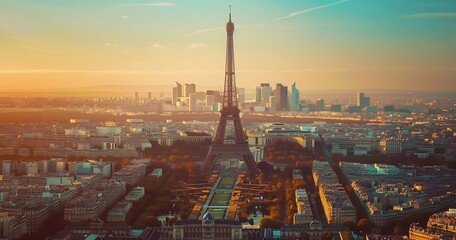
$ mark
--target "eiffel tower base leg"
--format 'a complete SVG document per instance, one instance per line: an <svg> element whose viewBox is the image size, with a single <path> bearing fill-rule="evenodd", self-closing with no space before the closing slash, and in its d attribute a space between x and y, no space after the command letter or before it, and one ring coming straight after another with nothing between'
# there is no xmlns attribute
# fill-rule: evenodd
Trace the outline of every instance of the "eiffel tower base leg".
<svg viewBox="0 0 456 240"><path fill-rule="evenodd" d="M202 171L209 175L212 173L213 167L216 161L222 158L227 157L238 158L243 161L244 161L248 169L248 174L255 175L259 173L259 170L255 161L251 153L247 143L238 144L213 144L209 150L207 157L202 167Z"/></svg>

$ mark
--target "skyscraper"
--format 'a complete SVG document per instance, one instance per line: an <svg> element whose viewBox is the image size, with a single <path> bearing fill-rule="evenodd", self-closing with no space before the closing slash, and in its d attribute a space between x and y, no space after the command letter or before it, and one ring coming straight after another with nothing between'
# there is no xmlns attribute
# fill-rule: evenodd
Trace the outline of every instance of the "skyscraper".
<svg viewBox="0 0 456 240"><path fill-rule="evenodd" d="M289 110L288 93L288 87L283 85L279 83L277 85L276 83L276 88L274 92L274 94L276 101L276 110L279 111L287 111Z"/></svg>
<svg viewBox="0 0 456 240"><path fill-rule="evenodd" d="M272 88L269 83L262 83L260 84L261 92L261 103L265 104L266 103L269 101L269 97L273 95L272 92L273 92Z"/></svg>
<svg viewBox="0 0 456 240"><path fill-rule="evenodd" d="M270 95L268 104L269 110L269 111L273 112L276 111L276 103L275 96L271 96Z"/></svg>
<svg viewBox="0 0 456 240"><path fill-rule="evenodd" d="M290 111L300 111L300 93L298 89L296 87L296 83L293 83L292 88L290 100Z"/></svg>
<svg viewBox="0 0 456 240"><path fill-rule="evenodd" d="M324 100L325 99L317 99L315 103L316 107L316 110L319 111L324 111L324 105L325 107Z"/></svg>
<svg viewBox="0 0 456 240"><path fill-rule="evenodd" d="M189 97L189 95L196 92L196 85L194 84L187 84L187 82L184 86L184 97Z"/></svg>
<svg viewBox="0 0 456 240"><path fill-rule="evenodd" d="M176 83L176 87L173 87L173 104L176 104L179 98L183 96L183 93L182 84L181 84L177 82Z"/></svg>
<svg viewBox="0 0 456 240"><path fill-rule="evenodd" d="M197 111L197 95L195 93L191 93L189 96L189 111L193 112L196 111Z"/></svg>
<svg viewBox="0 0 456 240"><path fill-rule="evenodd" d="M214 96L214 101L217 102L222 102L223 99L222 98L220 91L214 90L207 90L206 93L206 95L210 95Z"/></svg>
<svg viewBox="0 0 456 240"><path fill-rule="evenodd" d="M208 106L212 107L214 102L215 97L213 96L215 95L206 95L206 106Z"/></svg>
<svg viewBox="0 0 456 240"><path fill-rule="evenodd" d="M245 89L243 88L238 88L238 92L237 90L238 96L238 101L240 104L245 103Z"/></svg>
<svg viewBox="0 0 456 240"><path fill-rule="evenodd" d="M261 87L255 87L254 97L255 103L260 103L261 101Z"/></svg>
<svg viewBox="0 0 456 240"><path fill-rule="evenodd" d="M357 95L357 106L359 106L361 108L369 107L370 105L370 97L367 97L363 94L365 93L358 92Z"/></svg>

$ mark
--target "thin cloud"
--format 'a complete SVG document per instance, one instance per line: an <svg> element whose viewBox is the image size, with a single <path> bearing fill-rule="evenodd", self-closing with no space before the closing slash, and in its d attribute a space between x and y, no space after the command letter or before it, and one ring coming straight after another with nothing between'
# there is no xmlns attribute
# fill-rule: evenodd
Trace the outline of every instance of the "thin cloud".
<svg viewBox="0 0 456 240"><path fill-rule="evenodd" d="M443 13L422 13L416 14L404 15L401 17L406 18L416 19L429 18L456 18L456 12L447 12Z"/></svg>
<svg viewBox="0 0 456 240"><path fill-rule="evenodd" d="M350 1L351 0L342 0L337 2L336 2L319 6L294 12L291 13L285 16L274 19L271 21L258 24L250 25L243 25L237 26L241 28L261 27L265 26L269 24L281 21L290 18L298 16L302 14L314 11L337 5ZM190 36L197 35L203 33L222 30L226 28L221 27L217 27L215 28L207 28L203 29L193 32L185 34L184 36Z"/></svg>
<svg viewBox="0 0 456 240"><path fill-rule="evenodd" d="M173 45L170 43L165 44L157 43L153 43L155 44L145 47L150 50L157 48L163 48L170 47Z"/></svg>
<svg viewBox="0 0 456 240"><path fill-rule="evenodd" d="M169 2L156 2L152 3L141 3L127 4L123 4L123 6L132 7L174 7L175 5L175 3Z"/></svg>
<svg viewBox="0 0 456 240"><path fill-rule="evenodd" d="M120 16L120 18L125 19L130 19L130 17L128 16L122 15L124 16Z"/></svg>
<svg viewBox="0 0 456 240"><path fill-rule="evenodd" d="M199 34L207 32L216 31L226 29L223 27L217 27L213 28L209 28L203 29L190 33L183 35L186 36L190 36Z"/></svg>
<svg viewBox="0 0 456 240"><path fill-rule="evenodd" d="M205 44L201 43L193 43L188 46L191 48L200 48L206 46Z"/></svg>
<svg viewBox="0 0 456 240"><path fill-rule="evenodd" d="M336 2L319 6L294 12L293 12L285 16L277 18L271 21L270 23L275 22L281 21L286 19L298 16L302 14L315 11L329 7L341 4L350 1L348 0L342 0L337 2Z"/></svg>

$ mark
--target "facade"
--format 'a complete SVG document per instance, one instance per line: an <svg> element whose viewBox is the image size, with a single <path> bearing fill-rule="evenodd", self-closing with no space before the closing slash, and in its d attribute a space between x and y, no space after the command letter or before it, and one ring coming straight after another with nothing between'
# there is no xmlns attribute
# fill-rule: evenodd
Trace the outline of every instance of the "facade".
<svg viewBox="0 0 456 240"><path fill-rule="evenodd" d="M340 104L333 104L330 106L330 110L333 112L341 112L342 110L342 105Z"/></svg>
<svg viewBox="0 0 456 240"><path fill-rule="evenodd" d="M126 193L126 186L125 182L121 181L105 180L95 185L87 192L81 196L74 199L65 205L64 214L64 219L73 222L83 222L88 220L92 220L98 218L100 214L108 208L112 206L120 197Z"/></svg>
<svg viewBox="0 0 456 240"><path fill-rule="evenodd" d="M347 226L339 224L330 224L332 225L323 224L317 221L314 221L307 225L286 225L280 229L280 239L296 239L317 240L321 240L325 233L330 232L333 234L334 239L354 239L350 232Z"/></svg>
<svg viewBox="0 0 456 240"><path fill-rule="evenodd" d="M183 93L183 97L189 97L190 95L191 94L196 92L196 85L194 84L190 84L186 83L184 86Z"/></svg>
<svg viewBox="0 0 456 240"><path fill-rule="evenodd" d="M334 223L338 224L342 224L347 221L356 222L357 218L356 214L356 210L350 200L347 194L342 186L338 181L338 177L333 171L330 165L326 162L314 161L312 170L314 181L316 186L319 190L319 194L327 221L332 224Z"/></svg>
<svg viewBox="0 0 456 240"><path fill-rule="evenodd" d="M178 220L172 227L166 228L152 228L152 231L156 232L160 236L155 239L164 240L170 239L177 240L186 240L207 239L230 240L242 240L242 226L239 222L230 220L214 220L213 216L208 212L204 214L201 220Z"/></svg>
<svg viewBox="0 0 456 240"><path fill-rule="evenodd" d="M173 104L175 105L181 96L182 97L183 97L183 93L182 84L181 84L177 82L176 83L176 87L173 87Z"/></svg>
<svg viewBox="0 0 456 240"><path fill-rule="evenodd" d="M2 162L2 175L10 175L12 171L11 172L12 168L12 161L10 160L5 160L3 161Z"/></svg>
<svg viewBox="0 0 456 240"><path fill-rule="evenodd" d="M324 111L325 103L324 104L324 99L317 99L315 102L316 110L319 111Z"/></svg>
<svg viewBox="0 0 456 240"><path fill-rule="evenodd" d="M112 179L116 180L123 181L128 185L132 185L139 181L144 175L145 177L146 169L146 165L142 163L138 163L130 162L127 166L121 169L113 174Z"/></svg>
<svg viewBox="0 0 456 240"><path fill-rule="evenodd" d="M410 239L425 240L452 240L456 239L456 209L451 209L451 207L448 211L434 214L430 217L427 223L427 228L420 227L418 223L414 223L410 225L409 231L409 235Z"/></svg>
<svg viewBox="0 0 456 240"><path fill-rule="evenodd" d="M444 235L434 231L420 227L418 224L411 224L409 230L409 238L413 240L451 240L454 238L444 238Z"/></svg>
<svg viewBox="0 0 456 240"><path fill-rule="evenodd" d="M277 85L276 83L276 88L274 92L274 94L276 102L276 110L279 111L287 111L289 110L288 93L288 87L285 86L279 83Z"/></svg>
<svg viewBox="0 0 456 240"><path fill-rule="evenodd" d="M261 103L261 87L258 87L258 86L254 88L254 100L256 104Z"/></svg>
<svg viewBox="0 0 456 240"><path fill-rule="evenodd" d="M125 200L130 201L137 201L142 198L145 194L145 188L141 186L137 186L128 193L126 197L125 195Z"/></svg>
<svg viewBox="0 0 456 240"><path fill-rule="evenodd" d="M370 97L366 97L364 93L358 92L357 95L357 106L361 108L362 109L366 107L369 107L370 105Z"/></svg>
<svg viewBox="0 0 456 240"><path fill-rule="evenodd" d="M26 215L18 215L10 214L6 212L0 212L0 238L5 239L17 239L27 234L27 219Z"/></svg>
<svg viewBox="0 0 456 240"><path fill-rule="evenodd" d="M125 222L126 217L129 211L132 207L132 203L128 201L120 201L108 212L107 217L107 221L110 222Z"/></svg>
<svg viewBox="0 0 456 240"><path fill-rule="evenodd" d="M297 207L297 212L298 213L294 214L293 220L293 224L296 225L302 225L311 223L314 219L314 217L311 210L310 205L307 194L305 189L297 189L295 192L295 200Z"/></svg>
<svg viewBox="0 0 456 240"><path fill-rule="evenodd" d="M25 215L27 223L27 233L32 234L37 231L40 226L41 226L51 213L55 212L60 206L60 199L54 198L44 198L28 197L26 198L19 198L13 199L11 198L7 201L2 203L0 208L0 212L6 212L9 214L18 216L19 215Z"/></svg>
<svg viewBox="0 0 456 240"><path fill-rule="evenodd" d="M380 141L380 150L382 154L387 155L392 155L401 154L403 149L402 150L402 145L403 141L402 140L394 139L384 139Z"/></svg>
<svg viewBox="0 0 456 240"><path fill-rule="evenodd" d="M292 88L290 100L290 111L300 111L300 93L298 89L296 87L296 83L293 83Z"/></svg>
<svg viewBox="0 0 456 240"><path fill-rule="evenodd" d="M105 223L101 220L97 218L93 220L89 223L72 223L66 227L63 231L57 233L51 237L47 238L49 240L86 239L122 239L135 240L154 239L152 238L145 238L132 235L132 228L128 224L117 222L111 222Z"/></svg>
<svg viewBox="0 0 456 240"><path fill-rule="evenodd" d="M269 99L268 103L269 111L273 111L271 112L277 111L275 96L270 96Z"/></svg>
<svg viewBox="0 0 456 240"><path fill-rule="evenodd" d="M456 235L456 209L452 208L451 207L448 211L440 213L433 214L429 219L427 225L428 228L431 228L440 230L452 233Z"/></svg>
<svg viewBox="0 0 456 240"><path fill-rule="evenodd" d="M237 92L238 94L238 102L241 104L245 103L245 88L239 88Z"/></svg>
<svg viewBox="0 0 456 240"><path fill-rule="evenodd" d="M273 94L273 90L269 83L262 83L260 84L261 98L261 103L264 104L266 104L269 100L269 96L270 98Z"/></svg>
<svg viewBox="0 0 456 240"><path fill-rule="evenodd" d="M189 93L189 111L193 112L196 111L197 111L197 95L195 93L191 93L190 95Z"/></svg>

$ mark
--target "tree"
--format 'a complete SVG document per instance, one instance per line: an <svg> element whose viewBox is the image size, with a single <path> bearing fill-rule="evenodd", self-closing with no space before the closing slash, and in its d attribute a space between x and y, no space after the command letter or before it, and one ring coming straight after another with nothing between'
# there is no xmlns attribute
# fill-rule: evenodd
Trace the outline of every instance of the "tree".
<svg viewBox="0 0 456 240"><path fill-rule="evenodd" d="M407 233L404 229L400 224L399 224L395 226L393 232L395 235L399 235L404 236L402 235L407 235Z"/></svg>
<svg viewBox="0 0 456 240"><path fill-rule="evenodd" d="M260 184L264 184L264 177L265 177L263 172L261 172L258 176L259 185Z"/></svg>
<svg viewBox="0 0 456 240"><path fill-rule="evenodd" d="M373 225L367 218L363 218L359 220L357 224L358 229L364 232L366 232L370 231L370 230Z"/></svg>
<svg viewBox="0 0 456 240"><path fill-rule="evenodd" d="M356 224L352 221L348 220L344 222L344 226L345 225L351 230L349 231L354 231L356 228Z"/></svg>
<svg viewBox="0 0 456 240"><path fill-rule="evenodd" d="M326 232L323 232L321 239L324 240L332 240L333 238L333 232L329 231L324 231Z"/></svg>
<svg viewBox="0 0 456 240"><path fill-rule="evenodd" d="M267 217L265 217L260 220L260 227L263 228L278 229L282 227L283 226L283 222L279 220L273 220Z"/></svg>
<svg viewBox="0 0 456 240"><path fill-rule="evenodd" d="M125 158L124 158L121 163L121 168L124 168L129 164L130 160L131 159Z"/></svg>

